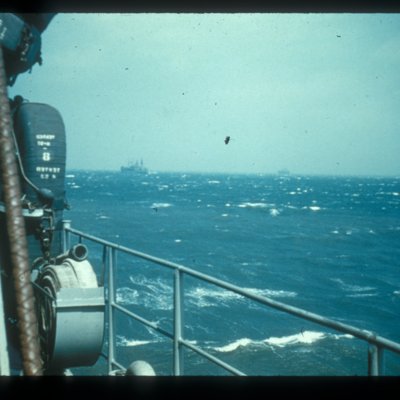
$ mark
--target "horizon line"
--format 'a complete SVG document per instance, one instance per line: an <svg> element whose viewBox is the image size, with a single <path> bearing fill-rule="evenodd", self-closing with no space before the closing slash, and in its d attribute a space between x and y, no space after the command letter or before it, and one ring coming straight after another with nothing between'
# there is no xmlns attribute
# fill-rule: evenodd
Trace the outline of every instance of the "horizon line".
<svg viewBox="0 0 400 400"><path fill-rule="evenodd" d="M143 174L143 176L161 174L182 174L203 175L207 174L216 175L241 175L264 176L271 176L287 178L303 176L324 177L350 177L373 178L400 178L400 174L382 174L376 173L372 174L370 173L361 174L353 173L338 173L334 174L330 173L315 173L293 172L282 174L278 172L240 172L218 171L200 171L166 170L149 170L148 174ZM114 173L120 173L120 169L84 168L66 168L66 173L73 172L91 172Z"/></svg>

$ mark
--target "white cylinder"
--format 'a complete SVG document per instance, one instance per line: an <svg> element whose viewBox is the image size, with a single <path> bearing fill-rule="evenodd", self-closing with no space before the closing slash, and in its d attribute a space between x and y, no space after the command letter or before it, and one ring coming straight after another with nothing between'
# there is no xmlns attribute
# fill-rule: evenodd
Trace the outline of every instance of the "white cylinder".
<svg viewBox="0 0 400 400"><path fill-rule="evenodd" d="M156 375L154 370L148 362L138 360L130 364L126 371L126 375L137 376L154 376Z"/></svg>

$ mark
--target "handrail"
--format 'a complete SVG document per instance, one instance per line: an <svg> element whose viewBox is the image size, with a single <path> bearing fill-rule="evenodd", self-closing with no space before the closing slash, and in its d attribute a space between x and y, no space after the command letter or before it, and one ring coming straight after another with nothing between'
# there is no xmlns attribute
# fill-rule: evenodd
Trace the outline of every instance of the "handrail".
<svg viewBox="0 0 400 400"><path fill-rule="evenodd" d="M244 373L235 368L189 342L184 339L182 329L183 310L182 306L183 296L183 286L182 279L184 274L230 291L261 304L343 333L348 334L369 343L368 354L368 375L380 375L383 371L383 350L389 350L400 355L400 344L367 330L360 329L351 325L342 323L302 309L252 293L235 285L176 263L116 244L75 229L66 221L64 225L64 251L69 245L69 233L78 236L79 240L85 239L101 245L113 252L118 251L137 257L174 270L174 333L167 332L154 324L135 314L115 302L110 288L108 303L110 319L112 317L113 309L117 309L134 319L166 336L173 340L174 376L183 374L182 347L188 348L230 372L236 375L244 375ZM111 257L112 261L109 265L109 280L111 283L115 259ZM110 334L109 338L112 348L114 345L114 341Z"/></svg>

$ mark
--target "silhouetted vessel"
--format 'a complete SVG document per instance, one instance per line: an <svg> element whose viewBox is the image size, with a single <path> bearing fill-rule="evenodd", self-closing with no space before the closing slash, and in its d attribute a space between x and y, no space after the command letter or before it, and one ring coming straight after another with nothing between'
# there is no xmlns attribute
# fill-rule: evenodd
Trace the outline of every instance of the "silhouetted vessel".
<svg viewBox="0 0 400 400"><path fill-rule="evenodd" d="M286 169L282 169L277 172L278 175L284 177L290 176L290 172L289 170L285 168Z"/></svg>
<svg viewBox="0 0 400 400"><path fill-rule="evenodd" d="M144 167L143 162L141 159L139 163L137 160L135 164L131 163L129 165L125 166L121 166L120 171L125 174L134 175L144 175L148 174L148 169Z"/></svg>

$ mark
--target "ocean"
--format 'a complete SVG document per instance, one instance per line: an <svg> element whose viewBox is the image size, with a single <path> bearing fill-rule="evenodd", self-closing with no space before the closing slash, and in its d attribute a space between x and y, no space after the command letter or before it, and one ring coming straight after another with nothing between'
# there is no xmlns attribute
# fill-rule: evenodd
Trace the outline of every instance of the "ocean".
<svg viewBox="0 0 400 400"><path fill-rule="evenodd" d="M71 171L67 177L67 197L71 210L65 212L64 217L72 221L72 227L110 241L184 265L262 295L378 334L394 341L400 341L400 177L341 177L160 173L132 177L116 172ZM184 338L225 361L249 375L262 376L294 376L367 375L367 344L352 337L257 304L222 289L185 276L184 281ZM173 274L171 270L140 260L121 255L118 259L116 298L120 304L171 332L173 328ZM157 375L172 375L172 341L117 312L117 359L126 365L135 360L147 360L153 367ZM230 374L186 348L184 355L184 373L188 375L223 375ZM385 375L400 375L400 357L385 351ZM90 260L101 280L101 249L88 244ZM100 360L95 370L100 372L104 365ZM76 373L88 374L89 369L78 369Z"/></svg>

